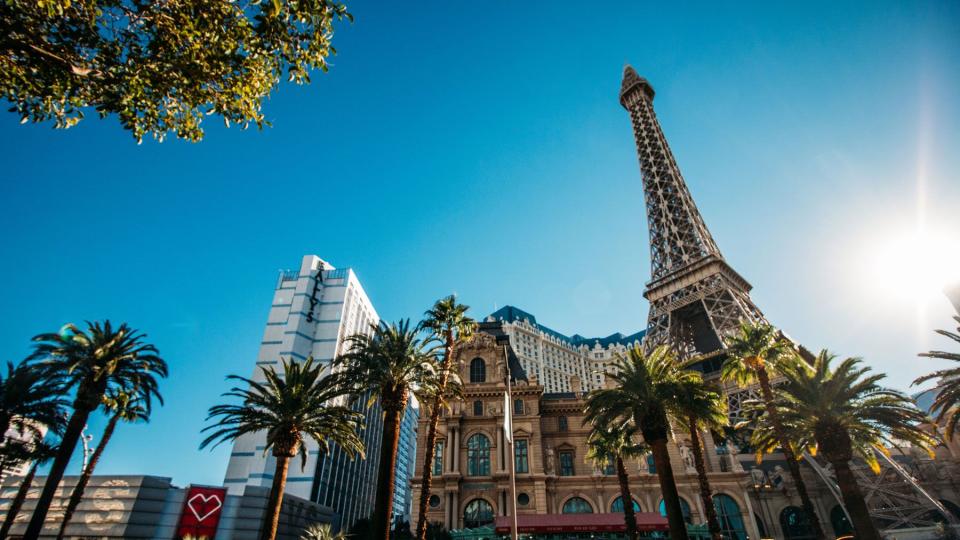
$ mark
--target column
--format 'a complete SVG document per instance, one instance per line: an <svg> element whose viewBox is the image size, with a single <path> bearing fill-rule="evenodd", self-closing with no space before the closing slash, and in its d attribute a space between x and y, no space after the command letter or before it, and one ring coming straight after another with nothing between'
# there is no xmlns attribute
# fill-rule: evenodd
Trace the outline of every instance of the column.
<svg viewBox="0 0 960 540"><path fill-rule="evenodd" d="M503 433L503 429L501 425L496 426L496 433L497 455L498 456L496 470L498 472L505 472L505 462L506 458L505 453L505 444Z"/></svg>
<svg viewBox="0 0 960 540"><path fill-rule="evenodd" d="M459 493L455 491L452 493L453 501L451 512L452 517L451 522L451 526L447 529L460 528L459 521Z"/></svg>
<svg viewBox="0 0 960 540"><path fill-rule="evenodd" d="M746 511L748 514L745 524L748 532L752 538L761 538L756 522L755 514L752 507L749 493L743 489ZM771 526L775 526L775 524L768 524ZM757 501L762 505L762 501Z"/></svg>

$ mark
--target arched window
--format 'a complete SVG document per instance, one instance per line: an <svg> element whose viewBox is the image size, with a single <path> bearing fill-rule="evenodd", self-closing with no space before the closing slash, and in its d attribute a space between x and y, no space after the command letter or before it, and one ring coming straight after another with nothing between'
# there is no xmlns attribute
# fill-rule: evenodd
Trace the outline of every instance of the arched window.
<svg viewBox="0 0 960 540"><path fill-rule="evenodd" d="M469 438L467 443L468 449L468 476L486 476L490 475L490 443L488 438L482 434L478 433L473 435Z"/></svg>
<svg viewBox="0 0 960 540"><path fill-rule="evenodd" d="M718 517L724 538L729 538L732 540L747 540L746 532L739 506L733 498L724 494L718 494L713 497L714 504Z"/></svg>
<svg viewBox="0 0 960 540"><path fill-rule="evenodd" d="M622 497L618 497L611 503L611 513L622 513L626 510L623 502ZM641 508L637 501L633 499L633 508L634 512L640 512Z"/></svg>
<svg viewBox="0 0 960 540"><path fill-rule="evenodd" d="M590 504L582 498L578 497L573 497L565 502L562 509L562 513L567 514L592 513L594 512Z"/></svg>
<svg viewBox="0 0 960 540"><path fill-rule="evenodd" d="M464 511L464 528L472 529L489 525L493 523L494 519L494 514L492 506L485 499L474 499L467 504Z"/></svg>
<svg viewBox="0 0 960 540"><path fill-rule="evenodd" d="M832 508L830 514L831 524L834 530L836 536L852 535L855 532L842 507L838 504Z"/></svg>
<svg viewBox="0 0 960 540"><path fill-rule="evenodd" d="M816 538L813 528L806 513L800 508L795 506L787 506L780 512L780 523L786 540L811 540Z"/></svg>
<svg viewBox="0 0 960 540"><path fill-rule="evenodd" d="M474 416L482 416L483 414L483 403L481 400L477 400L473 402L473 412Z"/></svg>
<svg viewBox="0 0 960 540"><path fill-rule="evenodd" d="M684 522L692 525L692 517L690 508L689 504L685 499L681 497L680 500L680 504ZM662 517L667 517L665 501L661 499L659 506L659 512Z"/></svg>
<svg viewBox="0 0 960 540"><path fill-rule="evenodd" d="M486 368L485 361L481 358L477 357L472 360L470 364L470 383L483 383L486 379Z"/></svg>

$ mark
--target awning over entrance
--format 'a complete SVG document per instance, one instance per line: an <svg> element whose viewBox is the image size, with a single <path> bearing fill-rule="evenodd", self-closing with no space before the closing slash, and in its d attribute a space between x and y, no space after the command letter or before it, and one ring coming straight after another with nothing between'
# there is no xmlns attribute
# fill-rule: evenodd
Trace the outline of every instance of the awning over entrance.
<svg viewBox="0 0 960 540"><path fill-rule="evenodd" d="M624 514L620 513L578 513L576 514L521 514L517 516L519 534L582 532L625 532ZM644 512L635 513L638 531L669 531L668 521L658 513ZM512 523L512 516L497 516L495 520L495 532L502 535L509 534Z"/></svg>

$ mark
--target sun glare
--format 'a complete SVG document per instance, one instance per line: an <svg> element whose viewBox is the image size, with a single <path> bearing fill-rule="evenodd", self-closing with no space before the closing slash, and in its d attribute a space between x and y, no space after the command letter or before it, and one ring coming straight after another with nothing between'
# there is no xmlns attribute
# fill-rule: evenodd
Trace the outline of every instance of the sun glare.
<svg viewBox="0 0 960 540"><path fill-rule="evenodd" d="M874 260L869 271L877 288L903 300L927 301L935 298L942 297L944 288L949 284L960 280L960 237L934 233L930 231L917 230L907 234L883 238L877 243Z"/></svg>

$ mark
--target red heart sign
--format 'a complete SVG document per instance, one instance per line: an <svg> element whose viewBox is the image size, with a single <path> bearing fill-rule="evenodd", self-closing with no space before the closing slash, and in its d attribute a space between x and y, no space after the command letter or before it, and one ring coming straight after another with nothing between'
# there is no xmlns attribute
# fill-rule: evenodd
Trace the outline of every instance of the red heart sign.
<svg viewBox="0 0 960 540"><path fill-rule="evenodd" d="M202 537L210 540L214 540L222 510L226 500L226 489L222 488L194 486L190 486L187 491L177 531L177 538L183 538L188 535L195 537Z"/></svg>

